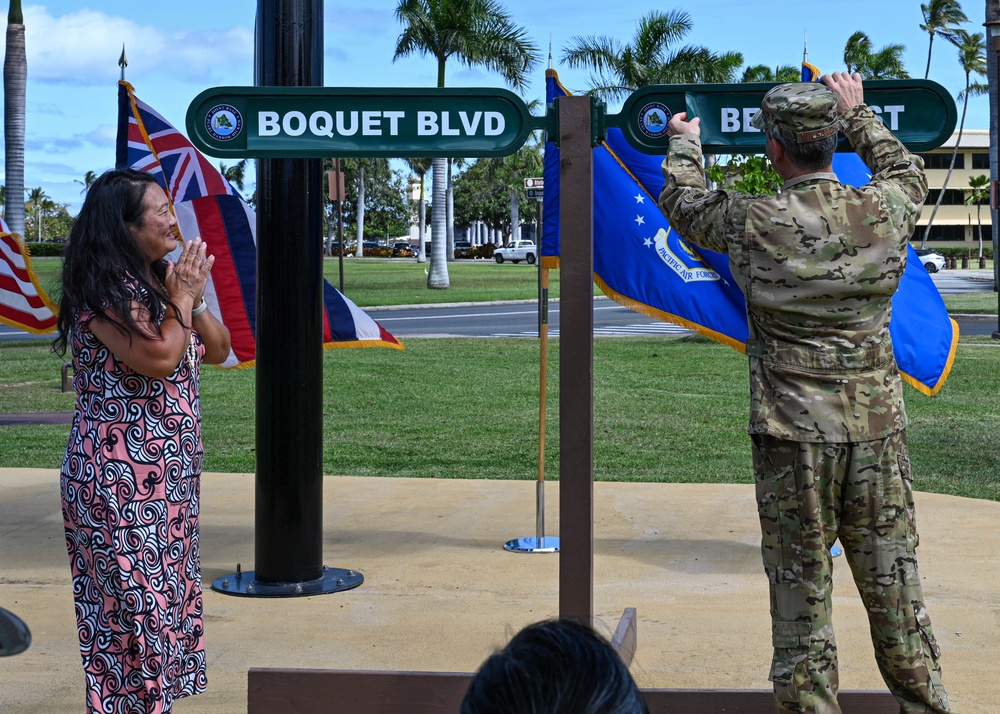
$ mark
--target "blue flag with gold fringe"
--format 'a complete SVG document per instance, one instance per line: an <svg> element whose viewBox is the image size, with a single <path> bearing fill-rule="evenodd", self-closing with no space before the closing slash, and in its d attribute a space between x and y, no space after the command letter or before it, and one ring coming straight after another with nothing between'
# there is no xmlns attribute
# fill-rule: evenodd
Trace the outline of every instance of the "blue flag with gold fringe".
<svg viewBox="0 0 1000 714"><path fill-rule="evenodd" d="M630 146L619 128L611 127L606 140L594 150L594 281L609 298L639 313L688 328L744 353L748 332L745 298L729 271L728 257L687 244L669 225L656 202L663 184L662 157L643 154ZM893 315L890 327L898 365L905 381L922 393L931 396L941 389L951 368L958 339L958 327L949 317L936 287L910 247L907 266L893 301ZM541 251L543 268L559 267L559 149L550 141L546 141L544 166L545 197ZM833 168L843 182L861 186L871 178L867 168L856 154L836 154ZM555 70L546 72L547 104L570 93L559 83Z"/></svg>

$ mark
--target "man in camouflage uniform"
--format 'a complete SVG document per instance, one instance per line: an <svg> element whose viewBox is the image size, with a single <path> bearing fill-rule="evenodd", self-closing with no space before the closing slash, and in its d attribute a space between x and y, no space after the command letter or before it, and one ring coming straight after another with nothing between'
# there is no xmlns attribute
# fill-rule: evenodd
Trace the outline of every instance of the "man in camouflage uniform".
<svg viewBox="0 0 1000 714"><path fill-rule="evenodd" d="M822 77L822 84L784 84L769 90L751 124L766 134L766 154L785 182L778 196L751 196L728 190L707 191L702 168L699 120L680 112L669 121L670 147L662 168L667 181L658 202L673 227L686 241L729 256L731 269L746 297L750 337L747 342L751 388L750 432L765 569L769 579L774 654L770 676L780 712L837 713L838 668L831 614L831 548L838 535L867 611L878 668L903 712L949 712L948 699L940 680L939 653L924 604L915 555L917 544L901 382L888 332L892 298L905 266L907 244L927 191L922 160L909 153L864 103L860 76L838 73ZM831 171L839 129L873 172L871 182L860 189L842 185Z"/></svg>

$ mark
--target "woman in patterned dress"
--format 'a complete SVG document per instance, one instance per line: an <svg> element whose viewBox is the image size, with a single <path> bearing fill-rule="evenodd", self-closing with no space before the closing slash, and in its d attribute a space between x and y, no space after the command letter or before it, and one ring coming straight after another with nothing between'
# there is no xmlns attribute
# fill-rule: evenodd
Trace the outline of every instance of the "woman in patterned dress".
<svg viewBox="0 0 1000 714"><path fill-rule="evenodd" d="M73 228L64 258L57 352L72 351L76 408L61 473L62 506L85 681L88 714L158 714L171 711L175 699L205 691L206 681L198 523L200 474L203 452L200 427L199 364L223 362L231 349L228 330L207 310L203 295L214 259L199 238L185 244L175 263L165 257L177 248L176 223L166 194L149 174L127 169L106 172L92 185Z"/></svg>

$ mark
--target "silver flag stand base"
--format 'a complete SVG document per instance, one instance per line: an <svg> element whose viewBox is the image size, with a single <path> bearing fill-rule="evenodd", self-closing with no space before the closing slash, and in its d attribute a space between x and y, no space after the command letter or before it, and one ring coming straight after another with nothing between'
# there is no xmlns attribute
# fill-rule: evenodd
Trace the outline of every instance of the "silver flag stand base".
<svg viewBox="0 0 1000 714"><path fill-rule="evenodd" d="M518 538L507 541L504 545L505 550L513 552L526 553L549 553L558 552L560 545L558 536L551 536L539 538L532 536L527 537Z"/></svg>
<svg viewBox="0 0 1000 714"><path fill-rule="evenodd" d="M550 553L559 552L560 541L558 536L544 536L544 481L540 480L536 482L536 536L523 537L510 540L504 544L504 549L511 552L526 553Z"/></svg>

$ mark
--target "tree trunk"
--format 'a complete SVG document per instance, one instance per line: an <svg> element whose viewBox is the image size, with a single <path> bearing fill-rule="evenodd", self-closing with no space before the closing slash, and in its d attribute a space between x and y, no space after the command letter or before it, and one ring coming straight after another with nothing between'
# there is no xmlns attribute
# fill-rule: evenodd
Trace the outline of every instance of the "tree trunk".
<svg viewBox="0 0 1000 714"><path fill-rule="evenodd" d="M520 238L519 203L517 193L512 191L510 194L510 220L511 222L510 239L511 244Z"/></svg>
<svg viewBox="0 0 1000 714"><path fill-rule="evenodd" d="M20 0L11 0L6 37L6 49L4 67L4 102L5 112L4 123L5 151L6 221L12 233L24 238L25 225L24 154L26 85L27 72L25 44L25 30L22 17Z"/></svg>
<svg viewBox="0 0 1000 714"><path fill-rule="evenodd" d="M446 225L447 220L446 159L442 157L432 159L432 191L431 244L432 248L427 286L431 289L449 289L450 283L447 266L447 248Z"/></svg>
<svg viewBox="0 0 1000 714"><path fill-rule="evenodd" d="M454 188L452 178L452 161L449 157L447 160L447 201L447 259L451 261L455 260L454 251L455 234L454 227Z"/></svg>
<svg viewBox="0 0 1000 714"><path fill-rule="evenodd" d="M363 257L364 221L365 223L365 173L364 160L358 162L359 178L357 208L357 217L356 244L355 257Z"/></svg>
<svg viewBox="0 0 1000 714"><path fill-rule="evenodd" d="M422 173L420 176L420 196L418 206L418 242L417 263L423 263L427 261L425 241L426 242L425 230L426 218L425 195L425 178Z"/></svg>
<svg viewBox="0 0 1000 714"><path fill-rule="evenodd" d="M925 248L934 219L943 199L946 189L951 178L962 136L969 100L969 87L970 83L968 74L966 76L965 99L960 124L948 171L933 209L924 232L921 244L921 249Z"/></svg>
<svg viewBox="0 0 1000 714"><path fill-rule="evenodd" d="M924 79L927 79L929 75L929 71L931 63L931 55L934 36L932 33L930 36L928 50L928 57L925 71L925 75Z"/></svg>
<svg viewBox="0 0 1000 714"><path fill-rule="evenodd" d="M977 203L978 248L978 258L982 259L983 255L982 226L981 219L981 205Z"/></svg>

